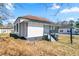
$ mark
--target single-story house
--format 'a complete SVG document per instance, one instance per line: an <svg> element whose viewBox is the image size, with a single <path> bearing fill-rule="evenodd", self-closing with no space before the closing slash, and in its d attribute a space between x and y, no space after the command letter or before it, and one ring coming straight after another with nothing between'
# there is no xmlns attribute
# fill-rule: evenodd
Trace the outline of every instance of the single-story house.
<svg viewBox="0 0 79 59"><path fill-rule="evenodd" d="M13 28L7 27L3 27L5 26L1 27L0 28L0 34L7 33L11 33L13 30Z"/></svg>
<svg viewBox="0 0 79 59"><path fill-rule="evenodd" d="M70 34L70 30L71 26L67 25L61 25L59 28L58 33L63 34ZM72 28L72 34L77 34L79 30L78 28Z"/></svg>
<svg viewBox="0 0 79 59"><path fill-rule="evenodd" d="M59 31L59 33L64 34L70 34L70 28L60 28ZM75 34L75 29L72 29L73 34Z"/></svg>
<svg viewBox="0 0 79 59"><path fill-rule="evenodd" d="M30 40L31 38L32 40L37 38L39 37L42 38L42 36L47 35L49 34L50 30L54 29L55 28L52 21L51 23L48 19L40 17L29 15L26 16L18 17L14 23L14 33L19 36L22 37L23 37Z"/></svg>

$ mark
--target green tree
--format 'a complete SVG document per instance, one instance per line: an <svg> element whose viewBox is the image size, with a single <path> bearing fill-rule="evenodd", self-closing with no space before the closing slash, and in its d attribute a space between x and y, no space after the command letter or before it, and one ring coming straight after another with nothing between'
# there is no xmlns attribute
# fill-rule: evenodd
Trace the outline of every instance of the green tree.
<svg viewBox="0 0 79 59"><path fill-rule="evenodd" d="M79 19L78 19L75 24L76 27L79 28Z"/></svg>

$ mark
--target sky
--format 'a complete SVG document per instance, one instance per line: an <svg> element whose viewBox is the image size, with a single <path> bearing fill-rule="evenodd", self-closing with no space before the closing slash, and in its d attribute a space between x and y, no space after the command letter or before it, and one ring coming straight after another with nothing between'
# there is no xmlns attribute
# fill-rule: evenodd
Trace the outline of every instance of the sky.
<svg viewBox="0 0 79 59"><path fill-rule="evenodd" d="M22 3L10 4L10 3L5 7L10 10L11 10L14 16L14 18L8 20L11 22L14 22L15 21L17 17L21 16L25 16L30 15L42 17L46 18L53 22L64 21L64 20L67 21L72 20L76 21L79 17L79 3Z"/></svg>

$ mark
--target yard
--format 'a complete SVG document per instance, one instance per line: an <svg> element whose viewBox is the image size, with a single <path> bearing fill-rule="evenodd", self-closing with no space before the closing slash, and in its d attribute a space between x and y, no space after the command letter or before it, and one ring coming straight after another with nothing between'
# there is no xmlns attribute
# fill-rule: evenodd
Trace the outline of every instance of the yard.
<svg viewBox="0 0 79 59"><path fill-rule="evenodd" d="M19 56L26 56L30 55L31 56L35 56L39 55L39 56L43 55L46 56L44 55L49 56L47 55L52 56L66 56L64 55L69 56L74 56L72 55L76 56L74 55L78 56L77 55L79 56L79 35L77 35L73 36L73 42L72 46L70 43L69 36L67 35L60 35L59 37L59 41L55 42L45 41L46 40L38 41L31 41L18 39L14 39L14 38L9 36L9 34L1 34L0 37L0 55L7 55L14 56L12 55Z"/></svg>

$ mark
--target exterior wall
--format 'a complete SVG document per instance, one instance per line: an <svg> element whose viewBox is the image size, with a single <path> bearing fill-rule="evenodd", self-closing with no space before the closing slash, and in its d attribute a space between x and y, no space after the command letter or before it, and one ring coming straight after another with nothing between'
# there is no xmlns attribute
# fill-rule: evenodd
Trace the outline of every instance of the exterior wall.
<svg viewBox="0 0 79 59"><path fill-rule="evenodd" d="M19 37L19 27L20 19L17 19L14 23L14 34L18 35ZM18 26L18 32L17 29L17 24Z"/></svg>
<svg viewBox="0 0 79 59"><path fill-rule="evenodd" d="M27 28L26 24L28 20L29 19L25 20L27 19L22 19L21 18L17 19L14 23L14 34L19 35L17 36L22 36L26 37L27 33L26 35L27 29ZM18 32L17 29L17 23L18 25ZM25 31L26 31L26 32L25 33Z"/></svg>
<svg viewBox="0 0 79 59"><path fill-rule="evenodd" d="M27 37L27 31L28 23L27 22L23 22L19 24L19 36L23 37Z"/></svg>
<svg viewBox="0 0 79 59"><path fill-rule="evenodd" d="M51 31L51 33L55 33L57 31L53 31L55 30L55 26L49 24L45 24L44 27L44 35L48 35Z"/></svg>
<svg viewBox="0 0 79 59"><path fill-rule="evenodd" d="M58 32L62 34L69 34L70 33L70 29L68 28L62 28L64 29L59 29ZM72 32L74 35L76 30L74 28L73 30L72 28Z"/></svg>
<svg viewBox="0 0 79 59"><path fill-rule="evenodd" d="M15 22L14 25L15 29L14 33L19 36L22 37L24 37L29 40L35 40L33 39L37 40L37 38L42 39L42 37L44 34L48 34L50 29L51 31L52 29L52 27L50 27L50 24L37 22L30 21L29 22L27 18L26 20L24 19L17 19L19 20ZM17 23L18 25L18 32L17 29ZM46 27L43 26L46 25Z"/></svg>
<svg viewBox="0 0 79 59"><path fill-rule="evenodd" d="M44 25L44 35L47 35L49 33L50 27L49 25Z"/></svg>
<svg viewBox="0 0 79 59"><path fill-rule="evenodd" d="M37 40L42 40L42 36L40 37L32 37L26 39L32 41Z"/></svg>
<svg viewBox="0 0 79 59"><path fill-rule="evenodd" d="M69 33L66 31L70 31L70 29L66 28L64 29L59 29L59 31L57 32L62 33Z"/></svg>
<svg viewBox="0 0 79 59"><path fill-rule="evenodd" d="M42 23L32 22L28 22L28 29L27 38L36 37L38 37L43 36L44 30L43 24Z"/></svg>
<svg viewBox="0 0 79 59"><path fill-rule="evenodd" d="M19 37L19 23L18 23L14 25L14 34L18 35ZM17 27L17 25L18 25L18 26Z"/></svg>
<svg viewBox="0 0 79 59"><path fill-rule="evenodd" d="M3 33L11 33L13 29L0 29L0 33L2 34Z"/></svg>

